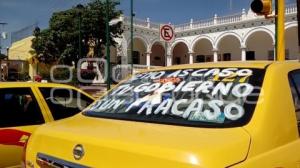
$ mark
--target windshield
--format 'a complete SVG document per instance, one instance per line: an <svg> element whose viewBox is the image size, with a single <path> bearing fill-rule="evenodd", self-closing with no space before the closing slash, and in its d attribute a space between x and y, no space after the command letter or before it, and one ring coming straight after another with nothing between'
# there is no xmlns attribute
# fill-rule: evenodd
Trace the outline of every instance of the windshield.
<svg viewBox="0 0 300 168"><path fill-rule="evenodd" d="M264 75L265 70L261 69L237 68L202 68L198 69L186 69L159 71L140 73L134 76L111 91L108 94L97 101L84 112L85 115L97 117L158 123L210 127L221 127L238 126L247 123L250 119L254 110L257 101Z"/></svg>

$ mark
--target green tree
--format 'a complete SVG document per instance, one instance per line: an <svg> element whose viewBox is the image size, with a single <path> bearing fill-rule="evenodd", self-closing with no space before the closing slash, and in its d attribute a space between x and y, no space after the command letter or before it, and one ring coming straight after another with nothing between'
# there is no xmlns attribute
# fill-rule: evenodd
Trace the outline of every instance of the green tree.
<svg viewBox="0 0 300 168"><path fill-rule="evenodd" d="M0 56L0 60L3 59L5 59L7 56L1 53Z"/></svg>
<svg viewBox="0 0 300 168"><path fill-rule="evenodd" d="M103 48L107 40L105 34L105 18L106 16L105 11L106 5L104 0L94 0L93 1L85 5L81 8L75 7L64 11L53 13L53 14L49 22L49 28L45 29L41 31L37 28L32 34L36 37L32 40L32 48L34 49L33 53L38 57L41 62L50 63L57 62L69 65L74 61L76 64L79 59L79 33L81 32L81 55L82 57L86 57L88 50L88 43L89 39L94 39L96 44L94 53L96 57L103 57ZM110 37L111 45L115 46L116 43L113 38L120 37L123 32L121 22L120 23L110 26ZM110 0L109 5L109 21L118 17L123 13L115 8L120 3L116 1ZM81 30L79 32L79 23L81 26Z"/></svg>

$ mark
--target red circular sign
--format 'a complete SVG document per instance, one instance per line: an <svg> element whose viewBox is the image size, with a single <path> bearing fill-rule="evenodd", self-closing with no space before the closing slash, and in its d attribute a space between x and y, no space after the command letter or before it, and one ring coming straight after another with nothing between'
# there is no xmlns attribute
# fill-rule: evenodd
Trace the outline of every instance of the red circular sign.
<svg viewBox="0 0 300 168"><path fill-rule="evenodd" d="M170 41L172 40L174 36L174 32L172 26L168 25L164 25L163 27L162 25L160 32L162 39L166 41Z"/></svg>

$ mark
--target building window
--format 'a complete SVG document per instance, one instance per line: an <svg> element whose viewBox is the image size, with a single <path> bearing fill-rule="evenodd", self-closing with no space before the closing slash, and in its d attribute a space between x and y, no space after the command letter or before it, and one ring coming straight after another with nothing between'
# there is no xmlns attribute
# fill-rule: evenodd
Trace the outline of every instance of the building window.
<svg viewBox="0 0 300 168"><path fill-rule="evenodd" d="M286 49L285 52L285 59L288 60L290 59L289 54L289 49Z"/></svg>
<svg viewBox="0 0 300 168"><path fill-rule="evenodd" d="M181 60L180 57L176 57L175 60L175 64L178 64L176 65L181 64Z"/></svg>
<svg viewBox="0 0 300 168"><path fill-rule="evenodd" d="M230 61L231 59L231 53L224 53L223 56L223 60L226 61Z"/></svg>
<svg viewBox="0 0 300 168"><path fill-rule="evenodd" d="M159 61L160 59L161 61L161 57L159 56L155 56L154 59L155 60Z"/></svg>
<svg viewBox="0 0 300 168"><path fill-rule="evenodd" d="M269 50L268 53L268 60L274 60L274 56L275 56L274 50ZM285 59L287 60L291 59L289 57L289 51L287 48L285 51Z"/></svg>
<svg viewBox="0 0 300 168"><path fill-rule="evenodd" d="M206 58L206 62L212 62L213 60L213 55L207 55Z"/></svg>
<svg viewBox="0 0 300 168"><path fill-rule="evenodd" d="M218 61L222 61L222 57L221 54L218 54Z"/></svg>
<svg viewBox="0 0 300 168"><path fill-rule="evenodd" d="M268 53L268 60L274 60L274 55L275 57L274 50L269 50Z"/></svg>
<svg viewBox="0 0 300 168"><path fill-rule="evenodd" d="M205 55L197 55L196 58L196 62L200 63L201 62L205 62Z"/></svg>
<svg viewBox="0 0 300 168"><path fill-rule="evenodd" d="M246 60L255 60L255 51L247 51L246 54Z"/></svg>
<svg viewBox="0 0 300 168"><path fill-rule="evenodd" d="M133 51L133 57L132 58L133 64L140 64L140 52L138 51Z"/></svg>

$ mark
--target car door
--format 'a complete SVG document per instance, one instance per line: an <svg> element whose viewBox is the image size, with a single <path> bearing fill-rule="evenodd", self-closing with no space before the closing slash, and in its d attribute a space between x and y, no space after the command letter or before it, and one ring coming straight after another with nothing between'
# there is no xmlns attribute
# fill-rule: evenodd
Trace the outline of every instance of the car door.
<svg viewBox="0 0 300 168"><path fill-rule="evenodd" d="M41 103L37 97L37 93L30 87L8 87L4 88L0 88L0 152L0 167L14 166L20 164L24 143L31 134L39 125L44 123L48 120L48 116L41 112L44 110Z"/></svg>
<svg viewBox="0 0 300 168"><path fill-rule="evenodd" d="M74 115L80 112L94 101L92 97L85 94L74 88L54 87L38 87L38 89L40 93L43 98L43 100L47 106L48 110L52 115L52 119L54 120L58 120L73 116Z"/></svg>

